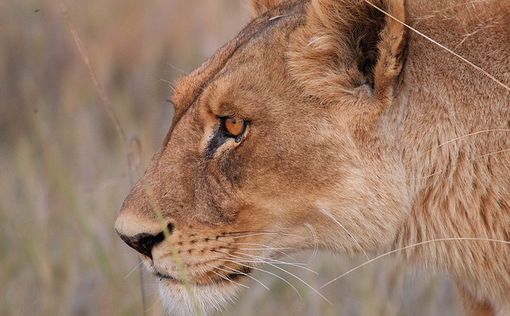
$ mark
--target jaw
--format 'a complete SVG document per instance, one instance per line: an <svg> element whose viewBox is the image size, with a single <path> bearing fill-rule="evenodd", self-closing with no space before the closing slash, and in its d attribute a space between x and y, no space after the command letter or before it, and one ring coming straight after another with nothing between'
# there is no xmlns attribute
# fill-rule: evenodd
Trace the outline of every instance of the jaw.
<svg viewBox="0 0 510 316"><path fill-rule="evenodd" d="M163 279L159 281L159 291L161 299L165 308L170 315L210 315L220 311L228 304L232 304L241 290L241 286L230 282L220 282L203 285L186 285Z"/></svg>

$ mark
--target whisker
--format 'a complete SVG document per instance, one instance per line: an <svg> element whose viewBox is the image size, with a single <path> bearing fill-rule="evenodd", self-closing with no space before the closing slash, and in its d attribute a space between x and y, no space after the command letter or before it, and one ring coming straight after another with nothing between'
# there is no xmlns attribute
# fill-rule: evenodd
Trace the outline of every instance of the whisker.
<svg viewBox="0 0 510 316"><path fill-rule="evenodd" d="M268 257L266 257L256 256L236 251L238 249L231 248L228 250L234 250L234 252L240 254L251 257L253 258L250 260L259 260L257 261L251 261L253 262L258 262L263 263L268 261L284 264L291 265L305 269L306 263L299 263L297 262L293 263L282 261ZM234 256L230 253L225 252L218 250L211 250L212 252L216 252L227 255L232 256ZM240 259L247 259L247 258L239 256L235 256Z"/></svg>
<svg viewBox="0 0 510 316"><path fill-rule="evenodd" d="M174 86L172 82L168 80L162 78L158 79L162 82L166 83L169 86L173 93L175 93L175 91L176 91Z"/></svg>
<svg viewBox="0 0 510 316"><path fill-rule="evenodd" d="M268 287L263 283L254 277L248 274L237 269L232 268L225 266L224 267L224 268L219 267L215 267L215 268L227 273L238 273L243 275L253 280L258 283L267 290L270 291L270 288ZM228 271L229 269L231 271ZM209 266L211 267L210 264ZM226 270L227 268L228 270Z"/></svg>
<svg viewBox="0 0 510 316"><path fill-rule="evenodd" d="M261 247L263 248L238 248L241 250L257 251L266 250L288 250L293 248L283 247L269 247L265 248Z"/></svg>
<svg viewBox="0 0 510 316"><path fill-rule="evenodd" d="M314 247L312 255L310 259L310 260L314 260L315 259L318 252L318 238L316 232L314 228L311 224L307 223L303 224L309 229L313 238L314 242Z"/></svg>
<svg viewBox="0 0 510 316"><path fill-rule="evenodd" d="M270 261L264 261L266 262L270 262L276 264L287 265L292 266L303 269L310 272L315 274L318 275L318 272L306 267L304 263L299 264L295 263L291 263L269 258L266 259ZM235 252L235 253L243 255L251 256L251 257L255 257L257 256L252 256L250 255L245 253L239 252ZM262 260L262 257L258 257L261 258Z"/></svg>
<svg viewBox="0 0 510 316"><path fill-rule="evenodd" d="M169 103L171 105L175 108L176 107L175 103L170 99L168 98L164 100L166 101L165 102Z"/></svg>
<svg viewBox="0 0 510 316"><path fill-rule="evenodd" d="M298 260L294 257L281 250L280 250L276 251L276 252L281 254L286 257L295 262Z"/></svg>
<svg viewBox="0 0 510 316"><path fill-rule="evenodd" d="M149 306L143 310L144 315L148 315L152 313L150 312L157 307L157 306L162 304L161 301L162 303L161 297L157 296L156 300Z"/></svg>
<svg viewBox="0 0 510 316"><path fill-rule="evenodd" d="M280 270L292 276L297 279L309 288L320 297L324 300L331 305L333 305L325 296L316 289L309 284L301 278L290 272L280 267L270 263L267 263L275 268Z"/></svg>
<svg viewBox="0 0 510 316"><path fill-rule="evenodd" d="M125 279L126 279L135 271L137 271L141 264L142 266L143 262L144 261L139 260L139 262L128 272L124 278Z"/></svg>
<svg viewBox="0 0 510 316"><path fill-rule="evenodd" d="M213 270L211 270L211 272L223 279L230 282L245 288L249 288L250 287L243 284L237 282L228 278L229 277L224 276L217 272Z"/></svg>
<svg viewBox="0 0 510 316"><path fill-rule="evenodd" d="M226 233L219 236L220 237L224 237L237 238L241 238L254 236L273 235L280 235L294 237L301 237L301 236L293 234L281 232L277 232L259 231L254 231L256 232L251 232L247 234L238 233L236 232L230 233Z"/></svg>
<svg viewBox="0 0 510 316"><path fill-rule="evenodd" d="M277 231L259 230L255 230L251 231L248 230L244 231L237 231L222 233L224 234L228 234L247 233L259 233L276 234L290 236L299 237L299 235L294 234L285 232L283 231Z"/></svg>
<svg viewBox="0 0 510 316"><path fill-rule="evenodd" d="M269 262L282 264L286 265L290 265L308 270L308 268L304 267L308 264L304 263L300 263L298 262L294 263L283 261L282 261L268 257L254 256L252 256L248 254L236 251L234 252L239 255L237 256L242 259L247 259L246 257L242 257L243 255L246 256L252 257L252 260L261 260L261 262Z"/></svg>
<svg viewBox="0 0 510 316"><path fill-rule="evenodd" d="M331 219L348 234L348 235L358 246L367 259L370 259L368 255L363 248L359 242L345 227L345 226L340 223L330 212L325 209L321 208L318 209L323 213L323 214L327 216Z"/></svg>
<svg viewBox="0 0 510 316"><path fill-rule="evenodd" d="M276 234L276 232L258 231L246 230L244 231L238 231L224 232L219 235L222 236L236 235L240 234L255 233L262 233L260 232L267 233L272 233Z"/></svg>
<svg viewBox="0 0 510 316"><path fill-rule="evenodd" d="M242 231L239 231L223 232L219 235L233 235L249 233L258 233L277 234L287 234L289 233L275 231L261 230L246 230ZM295 236L297 235L293 235L291 236Z"/></svg>
<svg viewBox="0 0 510 316"><path fill-rule="evenodd" d="M455 142L462 139L474 136L481 134L493 132L510 132L510 129L503 129L500 128L496 129L490 129L482 130L463 135L456 137L445 142L440 144L437 146L427 151L428 152L433 151L431 150L436 150L442 147Z"/></svg>
<svg viewBox="0 0 510 316"><path fill-rule="evenodd" d="M395 17L376 5L367 0L363 0L368 4L385 15L389 17L405 27L409 29L427 40L440 47L449 53L463 61L473 68L477 70L502 87L510 93L510 87L506 85L501 81L499 80L493 75L479 66L475 64L451 49L441 44L435 40L414 28L408 24L402 21Z"/></svg>
<svg viewBox="0 0 510 316"><path fill-rule="evenodd" d="M279 249L295 250L298 248L292 247L273 247L270 245L263 244L259 243L251 243L239 242L235 242L235 246L236 245L253 246L264 247L260 249L263 250L264 248Z"/></svg>
<svg viewBox="0 0 510 316"><path fill-rule="evenodd" d="M396 249L387 252L373 258L358 265L335 278L322 285L319 289L321 289L342 278L351 273L373 262L385 257L407 249L413 248L436 242L461 241L483 241L488 242L499 243L503 244L510 245L510 241L486 238L464 237L459 237L457 238L441 238L423 241Z"/></svg>
<svg viewBox="0 0 510 316"><path fill-rule="evenodd" d="M266 263L266 261L261 259L256 259L244 258L239 256L231 255L227 253L225 253L221 252L226 255L226 257L231 259L238 260L243 260L243 262L254 263L258 264L262 264ZM213 252L217 252L219 251L215 251Z"/></svg>
<svg viewBox="0 0 510 316"><path fill-rule="evenodd" d="M256 270L261 272L266 273L275 277L279 279L291 287L296 293L300 299L303 299L297 288L284 278L276 274L269 271L267 271L261 268L259 268L242 263L235 261L227 259L223 259L226 261L234 263L238 265L243 265L251 269Z"/></svg>
<svg viewBox="0 0 510 316"><path fill-rule="evenodd" d="M439 10L434 10L431 12L437 14L442 13L447 11L461 6L472 5L476 3L482 3L488 1L486 0L475 0L467 3L458 4L449 6L444 8L442 8Z"/></svg>
<svg viewBox="0 0 510 316"><path fill-rule="evenodd" d="M172 64L168 62L167 61L167 65L175 70L176 70L182 74L186 75L187 73L187 72L183 70L183 69Z"/></svg>
<svg viewBox="0 0 510 316"><path fill-rule="evenodd" d="M241 235L231 236L227 236L234 239L238 238L242 238L255 236L268 235L274 235L278 233L267 233L263 232L265 233L257 233Z"/></svg>
<svg viewBox="0 0 510 316"><path fill-rule="evenodd" d="M481 155L475 158L480 158L487 157L493 155L499 154L501 153L510 152L510 148L506 148L508 149L499 150L499 151L492 152L482 155Z"/></svg>
<svg viewBox="0 0 510 316"><path fill-rule="evenodd" d="M295 258L280 249L293 250L297 250L297 248L293 247L283 247L277 248L279 247L273 247L266 245L257 243L241 242L236 242L232 245L239 246L237 245L256 246L265 247L263 248L257 249L259 248L254 248L251 250L263 250L267 249L268 250L274 250L288 257L293 260L297 260ZM227 243L225 244L229 243L223 240L217 240L218 242ZM249 248L244 248L247 249Z"/></svg>
<svg viewBox="0 0 510 316"><path fill-rule="evenodd" d="M452 164L451 164L445 168L441 169L440 170L422 177L418 177L408 178L413 180L426 179L434 176L439 175L454 167L458 165L458 163L454 163ZM490 156L507 152L510 152L510 148L506 148L508 149L504 149L496 151L481 155L477 156L469 161L470 162L476 161L477 159L484 158Z"/></svg>
<svg viewBox="0 0 510 316"><path fill-rule="evenodd" d="M282 18L283 17L290 16L288 15L278 15L273 17L272 17L267 20L270 21L271 21Z"/></svg>
<svg viewBox="0 0 510 316"><path fill-rule="evenodd" d="M268 246L263 244L255 243L250 243L236 242L235 245L240 245L255 246L270 247ZM277 250L275 251L287 257L292 260L296 261L296 258L281 250ZM293 247L288 247L289 250L297 250L297 248Z"/></svg>

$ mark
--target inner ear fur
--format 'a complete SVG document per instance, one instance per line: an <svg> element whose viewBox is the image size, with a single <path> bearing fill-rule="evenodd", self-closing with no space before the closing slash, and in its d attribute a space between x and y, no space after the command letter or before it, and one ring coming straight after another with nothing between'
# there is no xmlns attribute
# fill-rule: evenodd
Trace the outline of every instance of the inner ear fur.
<svg viewBox="0 0 510 316"><path fill-rule="evenodd" d="M366 114L367 109L365 105L369 105L370 111L380 111L391 102L394 88L403 66L406 46L406 28L401 22L405 22L405 13L404 0L311 0L307 9L307 20L304 26L292 34L288 58L292 76L301 84L306 93L320 99L322 103L344 104L363 100L358 103Z"/></svg>

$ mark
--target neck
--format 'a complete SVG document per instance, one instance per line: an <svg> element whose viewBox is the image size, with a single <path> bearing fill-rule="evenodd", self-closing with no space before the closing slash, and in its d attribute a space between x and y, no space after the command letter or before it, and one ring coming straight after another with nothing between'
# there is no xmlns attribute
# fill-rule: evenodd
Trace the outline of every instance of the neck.
<svg viewBox="0 0 510 316"><path fill-rule="evenodd" d="M403 77L405 82L386 118L398 133L399 154L405 170L411 207L409 218L402 228L397 239L397 245L408 245L434 239L453 238L476 238L510 240L510 177L508 167L510 163L510 139L509 135L510 121L510 94L498 84L460 59L419 36L411 32L409 42L409 54ZM442 270L458 270L470 265L474 267L483 263L483 255L489 255L491 246L484 242L465 241L429 243L414 249L412 256L429 265ZM501 78L505 78L504 72L510 69L508 61L501 70L469 49L460 47L457 51L471 60L477 60L480 66ZM492 30L475 35L475 40L488 45L485 50L500 51L506 50L505 56L509 55L509 46L497 42L496 37L499 32ZM449 47L454 47L466 31L453 27L448 31L448 38L437 39ZM416 25L428 33L439 34L439 30L433 26L437 20ZM510 85L508 78L504 84ZM500 30L508 35L509 31Z"/></svg>

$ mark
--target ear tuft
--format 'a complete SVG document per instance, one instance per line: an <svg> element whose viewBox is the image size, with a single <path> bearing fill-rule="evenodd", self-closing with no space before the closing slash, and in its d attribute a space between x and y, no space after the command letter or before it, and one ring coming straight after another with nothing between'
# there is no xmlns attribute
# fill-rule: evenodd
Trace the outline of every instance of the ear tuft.
<svg viewBox="0 0 510 316"><path fill-rule="evenodd" d="M353 96L363 95L374 100L379 104L387 104L393 94L393 90L404 63L406 36L406 28L401 22L405 22L404 0L311 0L307 12L307 22L302 28L294 33L288 55L291 73L308 94L318 97L325 103L341 103Z"/></svg>
<svg viewBox="0 0 510 316"><path fill-rule="evenodd" d="M258 16L262 14L270 9L275 6L282 2L282 0L251 0L251 5L253 13L254 16Z"/></svg>

